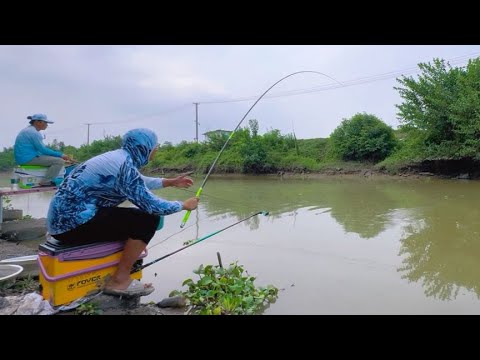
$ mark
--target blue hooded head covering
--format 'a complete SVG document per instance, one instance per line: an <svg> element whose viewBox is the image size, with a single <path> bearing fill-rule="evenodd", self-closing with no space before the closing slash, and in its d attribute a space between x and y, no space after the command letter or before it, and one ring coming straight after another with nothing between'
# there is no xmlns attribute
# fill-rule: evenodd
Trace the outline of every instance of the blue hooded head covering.
<svg viewBox="0 0 480 360"><path fill-rule="evenodd" d="M150 155L157 145L157 138L156 134L152 131L148 129L143 128L139 128L128 131L123 137L122 142L122 148L128 152L132 158L135 166L139 168L147 164Z"/></svg>

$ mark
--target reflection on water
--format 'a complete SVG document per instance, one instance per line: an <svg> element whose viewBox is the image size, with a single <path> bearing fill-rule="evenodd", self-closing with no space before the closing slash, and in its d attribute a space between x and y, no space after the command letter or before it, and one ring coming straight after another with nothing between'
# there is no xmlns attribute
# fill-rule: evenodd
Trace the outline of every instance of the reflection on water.
<svg viewBox="0 0 480 360"><path fill-rule="evenodd" d="M369 241L389 241L392 246L378 258L394 266L396 272L411 284L421 285L424 295L436 300L453 300L460 294L473 293L476 301L479 296L480 281L477 275L480 271L480 224L478 220L479 182L444 181L431 179L396 181L392 180L330 179L299 181L278 181L263 179L216 180L209 193L205 190L202 202L208 218L224 219L233 217L238 220L257 210L268 209L271 215L270 221L290 222L296 233L289 241L301 238L306 239L312 237L308 231L338 237L337 242L328 242L335 250L329 256L337 256L343 261L360 264L363 260L359 251L346 257L341 256L346 253L339 243L350 235ZM311 228L295 226L299 215L305 218L313 214L317 216L329 215L343 230L343 239L339 238L338 230L329 230L310 224ZM258 230L261 218L255 217L248 222L250 230ZM271 229L270 234L280 239L284 236ZM303 249L313 253L315 245L310 244ZM394 289L392 293L402 296L401 291ZM372 260L375 256L367 254L365 258ZM390 232L389 237L381 236L386 232ZM375 251L383 251L378 244ZM440 306L438 312L443 312Z"/></svg>
<svg viewBox="0 0 480 360"><path fill-rule="evenodd" d="M451 300L456 298L463 289L473 292L478 299L480 295L480 279L478 275L480 271L480 225L478 221L480 213L478 206L478 184L473 185L466 183L450 188L448 192L435 184L424 190L423 195L429 198L429 202L418 208L410 226L405 227L405 233L402 239L401 253L404 257L402 265L399 269L403 277L412 282L421 282L424 288L425 294L443 300Z"/></svg>
<svg viewBox="0 0 480 360"><path fill-rule="evenodd" d="M216 180L215 184L204 191L202 201L209 216L224 218L233 216L239 220L255 211L270 210L270 216L277 218L286 212L296 216L296 209L308 207L313 211L327 207L331 209L331 215L344 227L345 231L359 234L362 238L370 238L376 236L388 226L389 212L395 208L395 200L391 196L388 190L390 185L386 183L381 186L372 186L371 182L339 179L335 181L327 180L313 180L305 181L301 180L279 181L266 178L257 178L246 180ZM258 224L258 219L253 218L250 224L253 230Z"/></svg>
<svg viewBox="0 0 480 360"><path fill-rule="evenodd" d="M282 289L276 302L266 309L265 314L290 314L463 313L479 313L480 267L480 224L479 220L480 183L475 181L347 178L284 180L274 177L233 177L229 178L211 178L202 195L199 210L192 214L184 230L179 228L183 213L166 217L165 228L157 233L149 246L148 262L181 247L185 241L200 238L263 210L271 212L269 216L256 216L144 270L145 280L153 282L157 290L142 301L159 301L174 289L179 289L183 280L193 276L192 270L202 264L216 264L216 251L220 252L225 263L237 261L256 277L260 285L272 284ZM52 193L41 193L14 197L12 205L27 209L26 213L35 217L45 216ZM188 190L167 188L157 192L166 199L184 199L193 195L196 189ZM197 186L203 179L196 179Z"/></svg>

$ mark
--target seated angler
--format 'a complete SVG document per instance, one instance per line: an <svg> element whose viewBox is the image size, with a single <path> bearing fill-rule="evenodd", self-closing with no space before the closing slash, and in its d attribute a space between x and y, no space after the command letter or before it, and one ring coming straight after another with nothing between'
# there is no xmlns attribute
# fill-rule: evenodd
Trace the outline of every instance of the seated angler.
<svg viewBox="0 0 480 360"><path fill-rule="evenodd" d="M160 217L186 210L193 210L197 208L199 200L196 196L183 201L169 201L155 195L151 190L169 187L187 188L193 184L193 180L185 174L172 178L159 178L143 176L139 170L154 158L158 145L156 133L148 129L139 128L130 130L123 136L121 148L98 155L77 166L59 187L50 204L47 219L47 226L49 234L64 246L75 246L91 244L95 242L125 242L124 248L117 267L105 285L103 292L107 294L126 296L141 296L148 295L154 290L151 284L143 283L131 277L132 268L154 235L160 224ZM127 200L135 206L129 207L119 206Z"/></svg>
<svg viewBox="0 0 480 360"><path fill-rule="evenodd" d="M20 131L16 138L14 146L14 152L15 160L18 165L39 165L49 167L43 180L38 184L41 186L50 186L55 185L54 180L59 174L66 161L73 161L69 156L49 148L43 144L43 139L40 133L41 130L45 130L53 122L49 120L45 114L35 114L26 118L30 120L30 125Z"/></svg>

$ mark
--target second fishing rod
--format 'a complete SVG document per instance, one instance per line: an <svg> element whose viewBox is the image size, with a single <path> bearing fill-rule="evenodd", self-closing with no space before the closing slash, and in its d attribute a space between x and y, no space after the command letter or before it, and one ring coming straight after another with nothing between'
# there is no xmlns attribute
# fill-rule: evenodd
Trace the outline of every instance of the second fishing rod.
<svg viewBox="0 0 480 360"><path fill-rule="evenodd" d="M181 251L186 249L213 236L247 220L251 218L261 214L265 216L269 215L269 211L261 211L253 214L241 220L226 227L216 231L199 239L196 240L191 243L163 256L143 265L134 266L130 273L134 273L154 264Z"/></svg>

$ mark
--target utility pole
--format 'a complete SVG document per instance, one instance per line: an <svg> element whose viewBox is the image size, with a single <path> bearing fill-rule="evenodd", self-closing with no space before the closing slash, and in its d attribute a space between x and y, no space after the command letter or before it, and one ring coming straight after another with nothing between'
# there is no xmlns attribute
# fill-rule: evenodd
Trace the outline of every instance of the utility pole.
<svg viewBox="0 0 480 360"><path fill-rule="evenodd" d="M198 144L199 139L198 136L198 124L199 126L198 119L198 107L199 103L198 103L194 102L196 103L192 103L195 104L196 108L196 121L195 119L196 127L196 135L195 139Z"/></svg>
<svg viewBox="0 0 480 360"><path fill-rule="evenodd" d="M89 133L90 125L92 125L91 123L87 123L84 125L87 125L87 147L89 144Z"/></svg>

